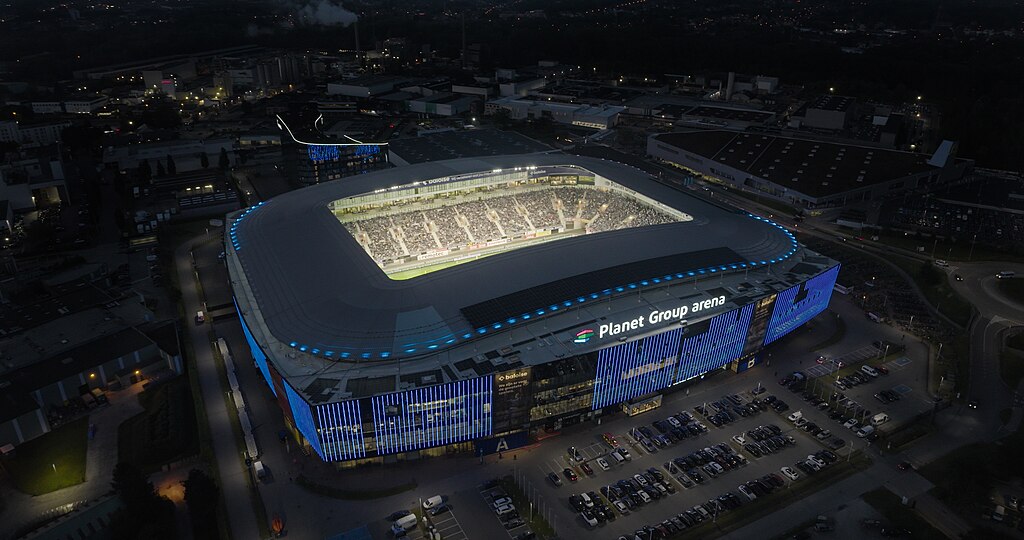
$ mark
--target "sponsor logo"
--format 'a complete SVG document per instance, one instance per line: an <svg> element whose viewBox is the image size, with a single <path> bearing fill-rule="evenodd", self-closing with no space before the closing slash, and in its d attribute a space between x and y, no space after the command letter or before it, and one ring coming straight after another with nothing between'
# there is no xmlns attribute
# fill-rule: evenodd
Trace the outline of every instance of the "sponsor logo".
<svg viewBox="0 0 1024 540"><path fill-rule="evenodd" d="M574 342L580 344L588 342L592 338L595 333L593 329L585 329L576 333L575 337Z"/></svg>

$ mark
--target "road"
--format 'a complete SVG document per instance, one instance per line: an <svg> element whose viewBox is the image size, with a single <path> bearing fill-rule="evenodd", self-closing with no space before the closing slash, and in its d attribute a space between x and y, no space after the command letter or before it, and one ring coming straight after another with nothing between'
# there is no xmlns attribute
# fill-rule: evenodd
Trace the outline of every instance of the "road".
<svg viewBox="0 0 1024 540"><path fill-rule="evenodd" d="M209 329L207 325L197 326L189 324L185 333L193 351L202 398L205 404L214 454L219 474L220 486L232 536L236 539L258 539L259 535L256 515L250 502L247 471L241 458L242 450L235 437L224 397L225 390L222 386L210 345ZM191 249L197 243L217 241L215 236L203 235L183 244L176 249L174 263L182 293L181 301L188 320L197 311L203 309L195 286L195 273L192 266Z"/></svg>
<svg viewBox="0 0 1024 540"><path fill-rule="evenodd" d="M1009 388L1001 377L999 368L1000 354L1004 338L1009 329L1024 325L1024 307L1005 297L999 292L995 273L1006 270L1013 270L1024 276L1024 265L1015 263L983 262L974 263L952 262L947 270L950 285L961 295L969 299L978 311L978 315L972 320L970 346L971 372L969 398L979 400L979 410L987 412L987 421L979 430L979 438L990 439L1004 435L1019 426L1022 419L1022 408L1015 405L1015 396L1024 395L1024 388ZM1011 406L1013 410L1010 422L1004 427L996 412ZM956 275L962 276L963 280L955 280Z"/></svg>

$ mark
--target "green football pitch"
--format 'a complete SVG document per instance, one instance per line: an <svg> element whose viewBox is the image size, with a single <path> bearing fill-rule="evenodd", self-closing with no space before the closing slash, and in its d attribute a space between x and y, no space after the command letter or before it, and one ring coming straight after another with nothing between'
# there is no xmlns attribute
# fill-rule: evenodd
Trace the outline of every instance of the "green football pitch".
<svg viewBox="0 0 1024 540"><path fill-rule="evenodd" d="M437 271L452 267L465 262L469 262L478 259L475 258L458 261L451 261L443 262L423 267L407 270L400 271L395 273L388 274L388 277L393 280L406 280Z"/></svg>

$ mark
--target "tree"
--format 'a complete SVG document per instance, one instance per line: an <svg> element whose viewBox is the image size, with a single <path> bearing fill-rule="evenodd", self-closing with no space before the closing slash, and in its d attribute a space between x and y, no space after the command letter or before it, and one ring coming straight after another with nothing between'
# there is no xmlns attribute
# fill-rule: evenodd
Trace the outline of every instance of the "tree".
<svg viewBox="0 0 1024 540"><path fill-rule="evenodd" d="M148 183L152 176L152 169L147 159L143 159L138 166L138 176L144 183Z"/></svg>
<svg viewBox="0 0 1024 540"><path fill-rule="evenodd" d="M185 488L184 496L192 520L194 536L197 540L212 539L217 539L217 508L219 500L219 488L211 477L201 470L193 469L189 473L188 478L182 483Z"/></svg>
<svg viewBox="0 0 1024 540"><path fill-rule="evenodd" d="M124 500L126 505L138 504L148 495L152 494L154 490L153 486L146 478L139 469L132 464L125 462L121 462L116 465L112 475L111 487Z"/></svg>
<svg viewBox="0 0 1024 540"><path fill-rule="evenodd" d="M176 174L176 165L172 156L169 153L166 158L167 163L167 167L166 167L168 174L172 176Z"/></svg>
<svg viewBox="0 0 1024 540"><path fill-rule="evenodd" d="M208 168L209 164L209 159L206 153L204 152L200 154L200 163L202 168Z"/></svg>
<svg viewBox="0 0 1024 540"><path fill-rule="evenodd" d="M511 125L511 121L509 111L503 108L501 108L496 111L492 114L492 119L496 126L500 129L507 129Z"/></svg>
<svg viewBox="0 0 1024 540"><path fill-rule="evenodd" d="M139 540L143 539L170 540L177 536L174 515L174 505L170 500L157 494L152 484L140 470L130 463L123 462L117 464L113 472L111 485L125 506L115 512L111 519L110 529L113 540Z"/></svg>
<svg viewBox="0 0 1024 540"><path fill-rule="evenodd" d="M223 146L220 150L218 161L218 167L223 171L227 170L230 165L230 160L226 150Z"/></svg>

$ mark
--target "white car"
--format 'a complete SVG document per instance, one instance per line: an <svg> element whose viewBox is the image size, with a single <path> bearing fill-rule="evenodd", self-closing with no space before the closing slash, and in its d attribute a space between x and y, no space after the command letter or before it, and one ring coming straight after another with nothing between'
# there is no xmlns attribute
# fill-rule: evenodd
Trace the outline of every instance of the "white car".
<svg viewBox="0 0 1024 540"><path fill-rule="evenodd" d="M621 500L615 500L614 505L622 515L628 515L630 512L627 505Z"/></svg>
<svg viewBox="0 0 1024 540"><path fill-rule="evenodd" d="M799 419L802 418L803 414L802 411L795 411L788 416L788 420L791 422L795 422Z"/></svg>
<svg viewBox="0 0 1024 540"><path fill-rule="evenodd" d="M512 504L512 499L508 497L502 497L494 500L492 506L496 508L506 505Z"/></svg>
<svg viewBox="0 0 1024 540"><path fill-rule="evenodd" d="M588 515L582 512L581 511L580 516L589 527L593 528L598 526L598 522L592 515Z"/></svg>
<svg viewBox="0 0 1024 540"><path fill-rule="evenodd" d="M648 482L646 478L639 474L635 474L633 478L638 483L642 486L647 486Z"/></svg>
<svg viewBox="0 0 1024 540"><path fill-rule="evenodd" d="M826 429L822 431L815 436L820 440L824 440L828 439L831 435L831 431Z"/></svg>
<svg viewBox="0 0 1024 540"><path fill-rule="evenodd" d="M637 493L641 499L645 504L650 503L652 500L651 496L644 490L638 490Z"/></svg>
<svg viewBox="0 0 1024 540"><path fill-rule="evenodd" d="M750 500L752 501L758 498L756 495L744 485L739 485L738 490Z"/></svg>
<svg viewBox="0 0 1024 540"><path fill-rule="evenodd" d="M848 419L843 425L843 427L851 430L855 430L858 428L858 424L856 420L854 419Z"/></svg>
<svg viewBox="0 0 1024 540"><path fill-rule="evenodd" d="M742 435L736 435L732 437L732 440L741 445L742 445L746 444L746 440L744 436Z"/></svg>
<svg viewBox="0 0 1024 540"><path fill-rule="evenodd" d="M671 416L667 418L667 421L674 427L681 427L682 424L679 421L679 420L674 417Z"/></svg>
<svg viewBox="0 0 1024 540"><path fill-rule="evenodd" d="M787 477L792 480L796 480L799 478L799 474L796 471L789 467L782 467L781 472Z"/></svg>
<svg viewBox="0 0 1024 540"><path fill-rule="evenodd" d="M807 461L812 461L818 465L819 467L823 468L827 465L824 461L817 457L813 455L808 455L807 459L809 460Z"/></svg>
<svg viewBox="0 0 1024 540"><path fill-rule="evenodd" d="M805 418L801 417L794 422L795 427L801 427L807 424L808 424L808 422Z"/></svg>
<svg viewBox="0 0 1024 540"><path fill-rule="evenodd" d="M609 463L602 457L600 457L595 460L600 468L605 471L609 471L610 467Z"/></svg>
<svg viewBox="0 0 1024 540"><path fill-rule="evenodd" d="M506 504L495 509L496 514L500 516L510 513L515 511L515 507L510 504Z"/></svg>

